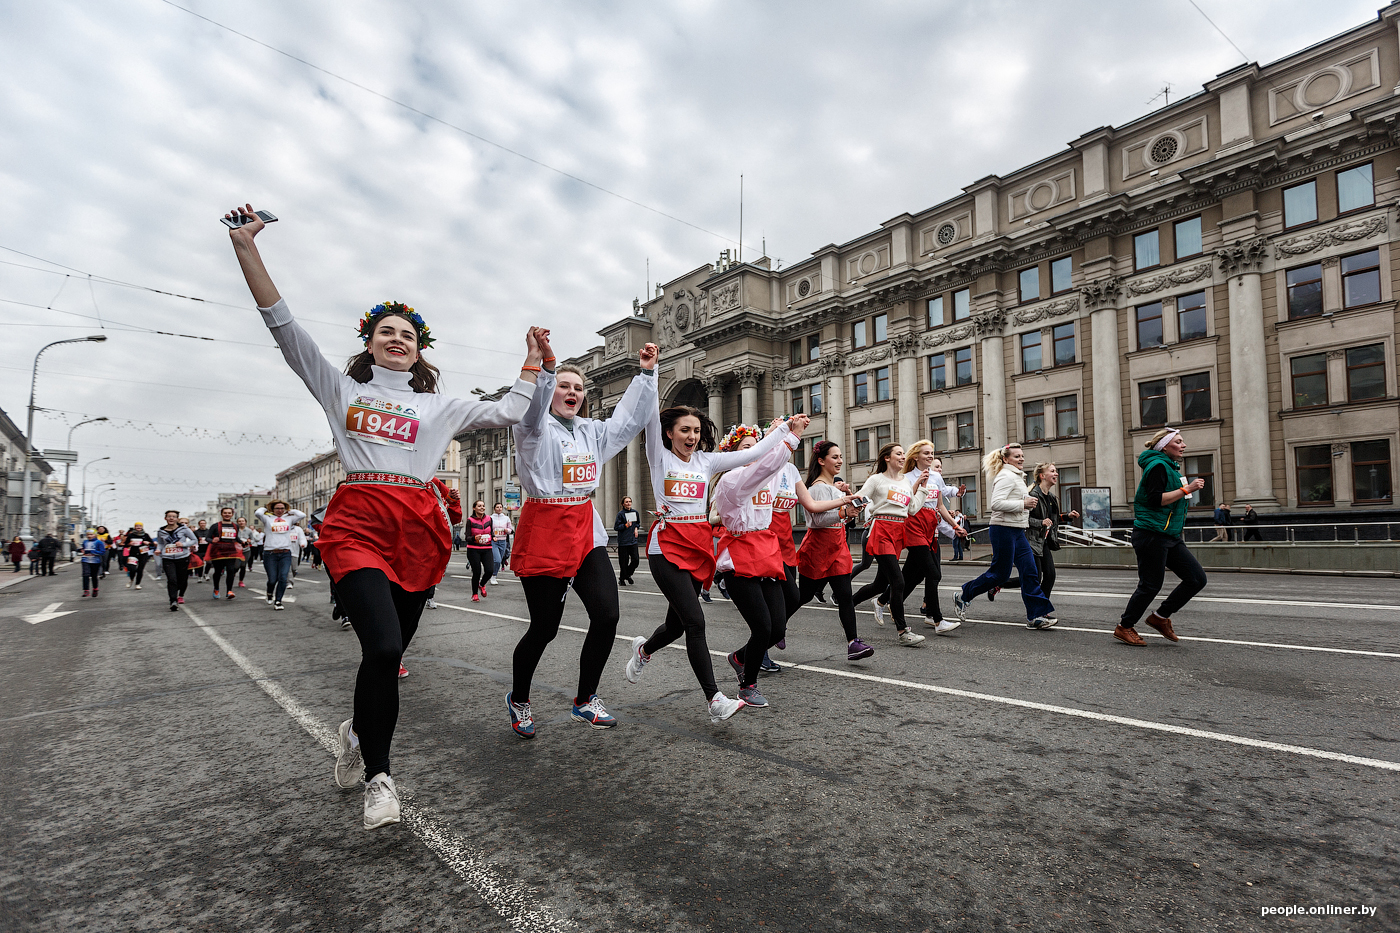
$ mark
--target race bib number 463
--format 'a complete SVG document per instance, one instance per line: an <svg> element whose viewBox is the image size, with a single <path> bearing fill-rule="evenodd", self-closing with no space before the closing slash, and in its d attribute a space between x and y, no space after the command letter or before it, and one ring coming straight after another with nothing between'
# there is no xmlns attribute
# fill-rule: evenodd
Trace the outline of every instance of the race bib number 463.
<svg viewBox="0 0 1400 933"><path fill-rule="evenodd" d="M411 406L360 395L348 407L345 422L345 429L350 437L373 443L414 450L420 422L418 411Z"/></svg>
<svg viewBox="0 0 1400 933"><path fill-rule="evenodd" d="M665 478L663 484L663 493L666 498L679 500L696 501L702 501L706 498L707 480L702 474L688 473L669 473Z"/></svg>

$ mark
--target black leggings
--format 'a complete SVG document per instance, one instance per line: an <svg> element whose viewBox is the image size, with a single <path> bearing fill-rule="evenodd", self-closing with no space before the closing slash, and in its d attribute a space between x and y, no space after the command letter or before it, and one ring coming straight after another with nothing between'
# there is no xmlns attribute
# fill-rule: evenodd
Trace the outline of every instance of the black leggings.
<svg viewBox="0 0 1400 933"><path fill-rule="evenodd" d="M472 572L472 587L473 595L477 595L491 577L494 567L494 558L492 550L488 548L468 547L467 552L468 559Z"/></svg>
<svg viewBox="0 0 1400 933"><path fill-rule="evenodd" d="M740 577L729 570L721 575L733 602L750 628L751 636L749 642L734 653L745 666L740 683L741 688L755 686L764 654L772 646L785 637L786 629L787 605L784 593L784 581L773 578Z"/></svg>
<svg viewBox="0 0 1400 933"><path fill-rule="evenodd" d="M862 537L862 557L860 562L855 567L851 575L852 579L862 573L869 568L874 561L875 555L870 554L865 548L869 540L870 530L867 526Z"/></svg>
<svg viewBox="0 0 1400 933"><path fill-rule="evenodd" d="M800 589L798 583L798 572L796 566L784 564L785 576L781 583L785 605L784 631L786 627L786 618L790 618L801 605L800 596ZM774 638L774 644L781 639L786 635Z"/></svg>
<svg viewBox="0 0 1400 933"><path fill-rule="evenodd" d="M906 628L903 605L904 595L904 578L899 566L898 555L873 555L878 571L875 580L861 588L853 597L854 604L859 604L889 589L890 611L897 628L902 633Z"/></svg>
<svg viewBox="0 0 1400 933"><path fill-rule="evenodd" d="M214 590L218 592L221 575L227 575L227 589L232 590L236 584L235 576L238 568L244 565L242 561L235 557L215 560L211 562L213 569L212 577Z"/></svg>
<svg viewBox="0 0 1400 933"><path fill-rule="evenodd" d="M142 582L144 571L148 558L147 556L139 556L135 565L126 567L130 581L136 585L140 585Z"/></svg>
<svg viewBox="0 0 1400 933"><path fill-rule="evenodd" d="M1126 607L1121 619L1121 625L1132 629L1162 587L1166 569L1170 569L1181 581L1158 608L1157 614L1168 619L1208 583L1204 571L1181 539L1134 527L1130 538L1138 561L1139 582Z"/></svg>
<svg viewBox="0 0 1400 933"><path fill-rule="evenodd" d="M911 595L921 582L925 584L924 599L925 604L924 615L936 622L944 620L938 602L938 587L941 580L941 563L937 548L928 546L909 546L902 574L905 596Z"/></svg>
<svg viewBox="0 0 1400 933"><path fill-rule="evenodd" d="M638 545L618 545L618 555L620 568L619 579L629 582L633 582L633 575L639 564Z"/></svg>
<svg viewBox="0 0 1400 933"><path fill-rule="evenodd" d="M251 546L245 544L244 549L244 557L240 562L238 578L238 583L243 583L247 572L252 563L253 555Z"/></svg>
<svg viewBox="0 0 1400 933"><path fill-rule="evenodd" d="M163 559L169 601L173 603L180 597L184 597L188 582L190 557L178 559Z"/></svg>
<svg viewBox="0 0 1400 933"><path fill-rule="evenodd" d="M518 703L529 702L532 677L546 648L558 633L570 584L589 615L589 626L580 655L580 670L575 703L584 703L596 692L614 641L620 613L617 584L605 546L599 546L591 550L572 579L546 576L526 576L521 579L531 619L529 628L514 650L512 701Z"/></svg>
<svg viewBox="0 0 1400 933"><path fill-rule="evenodd" d="M812 578L800 576L800 592L796 607L791 610L790 615L814 598L816 594L829 584L831 588L833 598L838 608L838 614L848 643L858 638L856 615L852 599L851 574L822 578Z"/></svg>
<svg viewBox="0 0 1400 933"><path fill-rule="evenodd" d="M353 727L360 740L367 780L380 773L390 774L389 753L399 710L398 674L403 654L416 631L429 592L409 592L391 581L379 568L363 568L346 573L336 585L336 595L361 643L362 657L355 684Z"/></svg>
<svg viewBox="0 0 1400 933"><path fill-rule="evenodd" d="M654 580L669 603L668 612L662 625L655 630L642 649L649 656L685 635L686 649L694 673L708 702L720 691L715 681L712 663L705 635L705 621L698 595L702 584L691 573L678 567L663 555L648 555L649 567Z"/></svg>

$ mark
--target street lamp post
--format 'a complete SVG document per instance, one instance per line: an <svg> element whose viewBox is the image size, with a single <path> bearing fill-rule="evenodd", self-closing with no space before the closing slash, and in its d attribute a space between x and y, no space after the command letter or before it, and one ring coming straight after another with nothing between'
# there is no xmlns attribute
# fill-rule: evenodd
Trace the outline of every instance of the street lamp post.
<svg viewBox="0 0 1400 933"><path fill-rule="evenodd" d="M94 463L112 459L109 456L90 461L82 468L82 491L80 501L80 509L86 517L86 470ZM94 522L89 521L87 525L92 526Z"/></svg>
<svg viewBox="0 0 1400 933"><path fill-rule="evenodd" d="M71 502L70 479L71 463L65 463L65 470L64 488L65 498L64 521L65 526L71 525ZM80 422L69 429L65 449L72 451L72 435L77 428L89 423L102 422L109 420L105 415ZM67 544L72 547L71 540ZM73 556L70 552L70 561Z"/></svg>
<svg viewBox="0 0 1400 933"><path fill-rule="evenodd" d="M115 492L115 482L100 484L94 488L93 508L95 515L99 513L100 507L99 498L106 493ZM103 490L102 486L109 486L114 488Z"/></svg>
<svg viewBox="0 0 1400 933"><path fill-rule="evenodd" d="M81 338L73 338L52 342L41 348L34 358L31 379L31 390L28 405L24 469L22 487L22 505L21 540L27 544L34 540L30 522L31 492L31 465L33 449L33 427L35 406L34 401L39 359L47 349L63 344L82 342L102 342L107 340L107 336L99 334Z"/></svg>

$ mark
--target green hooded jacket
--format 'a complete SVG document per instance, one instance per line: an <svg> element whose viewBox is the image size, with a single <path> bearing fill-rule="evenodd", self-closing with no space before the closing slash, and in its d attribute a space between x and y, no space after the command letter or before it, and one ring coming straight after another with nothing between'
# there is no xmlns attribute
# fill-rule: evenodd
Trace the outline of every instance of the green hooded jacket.
<svg viewBox="0 0 1400 933"><path fill-rule="evenodd" d="M1186 496L1167 506L1147 502L1141 481L1134 497L1134 527L1180 538L1189 506ZM1160 465L1166 470L1165 492L1180 488L1183 478L1176 462L1164 452L1148 449L1139 454L1137 461L1143 472L1144 481L1149 470Z"/></svg>

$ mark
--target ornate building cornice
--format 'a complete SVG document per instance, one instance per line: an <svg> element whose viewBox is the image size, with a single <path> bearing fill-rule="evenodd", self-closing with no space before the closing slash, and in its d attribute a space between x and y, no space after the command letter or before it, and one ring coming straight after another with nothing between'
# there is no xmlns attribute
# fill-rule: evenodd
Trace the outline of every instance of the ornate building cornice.
<svg viewBox="0 0 1400 933"><path fill-rule="evenodd" d="M1091 312L1106 307L1116 307L1119 295L1123 292L1123 279L1114 275L1085 284L1079 291L1085 307Z"/></svg>
<svg viewBox="0 0 1400 933"><path fill-rule="evenodd" d="M1262 236L1246 241L1241 241L1218 250L1215 254L1221 273L1228 276L1243 273L1261 271L1264 262L1268 256L1268 240Z"/></svg>
<svg viewBox="0 0 1400 933"><path fill-rule="evenodd" d="M1275 259L1281 259L1303 255L1334 245L1364 239L1386 230L1388 223L1386 215L1377 215L1330 228L1280 240L1274 241Z"/></svg>

